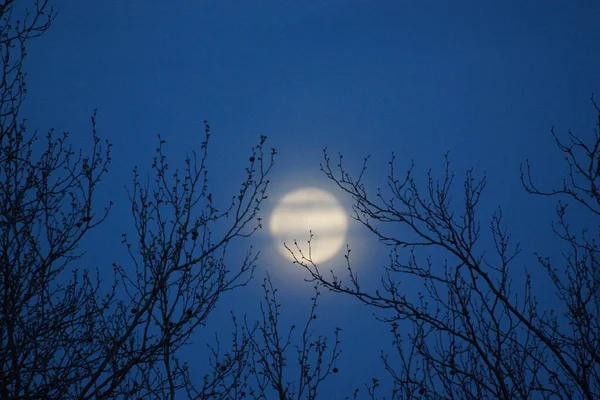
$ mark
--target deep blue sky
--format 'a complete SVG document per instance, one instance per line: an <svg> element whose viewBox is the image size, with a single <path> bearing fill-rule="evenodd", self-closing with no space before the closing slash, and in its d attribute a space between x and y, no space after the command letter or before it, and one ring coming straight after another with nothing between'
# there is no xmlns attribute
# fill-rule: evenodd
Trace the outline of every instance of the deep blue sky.
<svg viewBox="0 0 600 400"><path fill-rule="evenodd" d="M467 167L486 172L489 182L481 212L483 227L495 206L503 206L508 226L525 247L521 263L533 268L533 251L551 251L550 221L555 202L526 196L518 180L518 163L530 158L542 182L558 182L560 155L554 147L548 130L554 125L560 134L570 129L590 138L595 115L588 98L595 91L600 101L600 4L596 1L327 1L81 1L54 1L59 12L51 31L30 45L28 53L28 98L24 111L31 127L43 132L52 127L71 132L77 145L84 145L89 136L89 115L97 108L100 135L114 143L113 163L101 198L117 203L108 221L89 242L89 256L100 268L123 256L119 246L121 232L131 229L125 187L130 184L132 166L149 167L159 132L167 141L169 155L179 157L199 144L203 120L209 120L213 129L212 156L214 193L225 199L238 187L249 150L262 133L279 152L270 195L274 202L291 189L313 185L328 189L346 205L350 204L318 171L324 147L344 153L349 166L357 170L364 155L374 156L368 178L373 187L384 183L389 154L395 150L401 167L414 159L419 174L440 168L447 150L460 177ZM385 377L376 363L379 352L391 340L363 306L347 298L325 296L320 310L328 319L319 326L328 331L335 325L343 326L343 373L333 378L322 397L349 395L355 386L373 376ZM221 303L213 325L199 333L199 344L217 324L228 330L228 310L254 315L260 292L258 284L266 269L274 272L291 320L307 311L309 292L300 274L283 272L291 266L276 253L266 230L253 240L264 253L256 282ZM349 239L360 273L376 282L388 252L364 236L364 231L352 224Z"/></svg>

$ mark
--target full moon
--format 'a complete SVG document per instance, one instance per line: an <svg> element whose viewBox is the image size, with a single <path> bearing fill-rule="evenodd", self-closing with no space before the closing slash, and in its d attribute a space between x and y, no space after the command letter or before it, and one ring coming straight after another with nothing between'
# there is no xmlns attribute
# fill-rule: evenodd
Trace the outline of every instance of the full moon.
<svg viewBox="0 0 600 400"><path fill-rule="evenodd" d="M298 260L302 258L294 244L295 239L305 258L309 258L309 250L308 241L311 230L313 235L310 248L311 252L310 257L314 263L324 262L332 258L344 245L348 223L348 219L341 205L334 196L323 190L315 188L302 188L291 192L283 197L279 202L271 215L269 224L270 232L278 243L278 250L289 259L294 259L285 247L283 243L293 250Z"/></svg>

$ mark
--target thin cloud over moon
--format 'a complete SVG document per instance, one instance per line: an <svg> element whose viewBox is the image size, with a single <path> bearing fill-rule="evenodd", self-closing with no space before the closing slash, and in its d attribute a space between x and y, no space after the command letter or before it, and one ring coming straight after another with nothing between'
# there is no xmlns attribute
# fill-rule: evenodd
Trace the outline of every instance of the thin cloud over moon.
<svg viewBox="0 0 600 400"><path fill-rule="evenodd" d="M276 241L277 249L288 259L293 259L288 250L284 247L284 243L296 252L297 257L301 257L294 244L295 239L306 258L309 254L308 241L312 230L311 254L312 262L321 263L330 259L341 250L345 242L348 225L348 219L342 206L333 195L321 189L315 188L302 188L291 192L284 196L279 202L271 215L269 225L270 231Z"/></svg>

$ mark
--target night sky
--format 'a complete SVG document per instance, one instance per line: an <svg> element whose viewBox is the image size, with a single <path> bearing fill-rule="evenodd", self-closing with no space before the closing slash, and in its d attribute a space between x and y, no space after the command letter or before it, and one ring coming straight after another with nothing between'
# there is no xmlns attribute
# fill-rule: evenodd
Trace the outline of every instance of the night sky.
<svg viewBox="0 0 600 400"><path fill-rule="evenodd" d="M110 270L111 262L127 262L120 235L133 229L127 192L135 165L148 172L159 133L166 141L167 154L175 165L202 141L203 121L209 120L213 134L210 153L212 191L217 200L226 201L237 190L252 147L263 134L278 152L267 204L261 212L266 221L280 198L297 188L314 187L329 191L351 213L351 201L319 172L325 146L334 156L341 151L350 170L358 173L364 157L371 155L366 184L373 189L384 185L391 151L395 152L399 169L416 163L416 175L425 181L427 169L442 174L447 151L459 182L470 167L478 177L486 173L488 183L479 212L483 229L487 228L492 212L501 205L506 225L524 248L518 263L532 270L542 299L548 282L536 267L534 251L558 257L560 252L550 228L556 200L527 196L519 180L519 164L529 158L541 186L559 183L565 170L549 132L552 125L560 135L570 130L588 139L592 136L596 114L589 99L593 92L600 101L600 2L588 1L322 1L63 1L54 1L58 15L49 32L29 45L26 63L28 91L23 113L31 130L71 131L74 146L89 146L90 116L98 108L98 134L113 143L113 160L97 204L116 203L106 223L88 236L80 266ZM194 366L201 375L206 343L213 340L215 331L225 335L232 329L229 311L257 319L262 280L268 270L280 292L284 326L302 322L309 310L312 285L304 281L307 275L280 254L267 228L252 238L235 244L233 259L251 244L262 252L255 279L246 287L223 297L207 327L200 329L188 351ZM389 327L376 321L371 310L348 297L323 292L316 329L329 336L337 325L342 328L342 356L338 364L340 372L324 384L319 398L342 398L374 377L381 377L384 390L390 385L378 357L390 345ZM376 285L388 260L388 249L378 243L361 227L351 220L346 241L352 249L352 264L368 285ZM322 266L332 270L345 266L342 252Z"/></svg>

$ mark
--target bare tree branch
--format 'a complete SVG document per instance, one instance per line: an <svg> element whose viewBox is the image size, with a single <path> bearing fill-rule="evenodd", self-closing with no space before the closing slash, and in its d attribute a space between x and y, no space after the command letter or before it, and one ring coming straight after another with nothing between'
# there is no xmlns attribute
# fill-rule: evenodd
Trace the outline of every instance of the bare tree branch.
<svg viewBox="0 0 600 400"><path fill-rule="evenodd" d="M441 178L436 180L430 170L426 177L426 185L421 186L415 176L413 163L404 174L398 175L393 154L386 189L369 190L363 181L368 161L366 157L356 179L347 170L340 154L336 166L325 149L322 169L326 176L354 200L353 217L385 245L391 248L389 265L385 268L379 288L364 288L350 262L350 248L346 255L348 275L323 274L309 256L292 247L288 248L297 263L309 273L309 281L316 281L332 291L350 295L384 312L382 320L390 324L397 357L382 353L383 362L395 384L393 399L429 399L598 398L600 394L600 274L597 259L597 229L576 234L568 223L566 204L558 203L558 222L553 225L556 234L570 249L563 260L555 261L539 256L540 263L554 284L565 311L548 309L533 296L531 275L516 266L521 247L513 243L503 224L501 209L493 215L489 226L492 242L490 247L483 242L476 210L486 184L486 178L477 179L471 169L465 174L460 201L448 158ZM551 131L559 149L565 153L569 169L562 189L541 191L532 182L529 163L520 177L528 192L545 196L564 195L594 214L598 214L598 177L600 173L600 137L597 129L590 145L569 131L569 144L565 144ZM405 282L424 288L414 295L405 289ZM368 394L375 399L378 380L368 386ZM525 283L522 288L515 290L513 280Z"/></svg>

